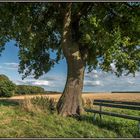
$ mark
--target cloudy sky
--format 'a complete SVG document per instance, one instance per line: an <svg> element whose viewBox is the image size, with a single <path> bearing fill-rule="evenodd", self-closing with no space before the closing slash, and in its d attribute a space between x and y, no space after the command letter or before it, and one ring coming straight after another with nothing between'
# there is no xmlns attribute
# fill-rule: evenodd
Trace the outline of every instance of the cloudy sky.
<svg viewBox="0 0 140 140"><path fill-rule="evenodd" d="M42 76L37 80L36 80L32 77L31 76L23 80L21 79L21 75L19 75L18 70L18 65L19 61L18 56L18 48L14 46L14 41L12 41L6 44L6 48L3 52L0 58L0 74L4 74L8 76L13 82L19 85L20 84L24 84L35 85L43 87L47 90L50 91L63 91L66 79L67 70L66 61L64 60L60 61L60 63L56 65L55 66L51 71L46 74ZM127 76L123 76L119 78L117 77L113 74L104 72L100 70L94 70L90 73L87 73L87 69L85 73L85 74L83 91L87 91L87 92L91 91L96 92L125 91L140 91L140 72L137 72L135 78L131 75ZM114 65L112 63L112 69L116 70L115 69Z"/></svg>

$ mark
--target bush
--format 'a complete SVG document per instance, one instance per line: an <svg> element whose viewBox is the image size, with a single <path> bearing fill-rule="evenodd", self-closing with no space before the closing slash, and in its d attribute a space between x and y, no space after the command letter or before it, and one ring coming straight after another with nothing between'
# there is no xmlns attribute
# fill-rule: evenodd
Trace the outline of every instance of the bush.
<svg viewBox="0 0 140 140"><path fill-rule="evenodd" d="M36 86L22 85L17 85L16 88L16 94L24 95L27 94L33 94L40 93L44 93L44 88Z"/></svg>
<svg viewBox="0 0 140 140"><path fill-rule="evenodd" d="M10 81L8 77L4 75L0 75L0 97L10 97L14 95L14 93L16 85L11 81Z"/></svg>
<svg viewBox="0 0 140 140"><path fill-rule="evenodd" d="M40 112L44 113L43 112L48 114L50 113L54 113L56 110L56 103L54 99L51 99L47 97L42 97L43 96L39 97L35 97L30 99L29 98L25 98L21 104L20 104L22 109L25 109L23 110L31 113L42 113Z"/></svg>
<svg viewBox="0 0 140 140"><path fill-rule="evenodd" d="M31 98L32 105L33 104L39 106L41 106L39 107L45 110L47 109L49 112L50 110L50 112L55 110L56 108L57 101L56 103L55 99L46 97L44 97L40 96L42 97L37 97Z"/></svg>

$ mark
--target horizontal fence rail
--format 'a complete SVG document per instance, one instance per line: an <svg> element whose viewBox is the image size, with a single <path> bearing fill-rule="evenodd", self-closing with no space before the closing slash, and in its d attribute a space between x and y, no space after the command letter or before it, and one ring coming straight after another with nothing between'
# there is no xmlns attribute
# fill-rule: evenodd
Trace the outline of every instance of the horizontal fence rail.
<svg viewBox="0 0 140 140"><path fill-rule="evenodd" d="M124 118L134 120L140 121L140 117L138 116L132 116L124 114L120 114L112 112L101 111L89 109L85 109L86 112L99 113L100 114L112 116Z"/></svg>
<svg viewBox="0 0 140 140"><path fill-rule="evenodd" d="M93 105L100 105L106 107L118 108L127 109L136 110L140 110L140 106L129 105L119 104L106 103L102 102L104 103L98 102L94 102Z"/></svg>
<svg viewBox="0 0 140 140"><path fill-rule="evenodd" d="M94 102L107 103L111 103L114 104L112 103L117 104L132 105L135 105L140 106L140 102L135 102L123 101L119 101L105 100L94 100L93 105L94 103Z"/></svg>

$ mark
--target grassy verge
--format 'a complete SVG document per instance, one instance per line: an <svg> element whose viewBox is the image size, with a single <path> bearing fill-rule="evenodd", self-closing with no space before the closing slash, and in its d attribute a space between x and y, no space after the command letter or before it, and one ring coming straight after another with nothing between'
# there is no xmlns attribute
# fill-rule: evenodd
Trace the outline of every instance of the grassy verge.
<svg viewBox="0 0 140 140"><path fill-rule="evenodd" d="M34 137L63 137L67 138L74 137L72 138L78 137L78 138L82 137L103 138L110 138L129 137L127 138L136 137L140 137L140 135L138 132L137 122L135 121L124 119L106 116L104 116L102 121L101 123L97 117L97 120L93 122L93 114L90 113L82 115L80 118L75 118L69 117L65 118L61 117L56 114L55 110L51 112L48 107L49 106L50 108L50 103L48 103L48 100L44 99L38 99L40 98L33 100L33 102L27 101L22 104L17 104L12 102L0 101L0 137ZM126 110L126 112L124 113L140 115L137 111L133 112ZM117 111L119 111L118 108Z"/></svg>

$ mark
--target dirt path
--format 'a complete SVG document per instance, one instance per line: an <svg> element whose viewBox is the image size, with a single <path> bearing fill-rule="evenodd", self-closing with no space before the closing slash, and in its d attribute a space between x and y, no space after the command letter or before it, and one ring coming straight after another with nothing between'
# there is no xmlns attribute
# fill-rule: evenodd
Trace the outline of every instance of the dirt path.
<svg viewBox="0 0 140 140"><path fill-rule="evenodd" d="M140 93L83 93L82 95L83 99L92 99L90 100L99 99L107 99L114 100L129 101L133 101L140 102ZM27 98L31 98L39 96L47 97L52 98L58 100L61 94L55 94L41 95L37 94L39 95L27 95L19 96L15 96L8 98L0 98L0 99L4 99L17 100L22 100Z"/></svg>

